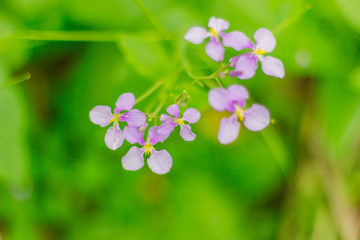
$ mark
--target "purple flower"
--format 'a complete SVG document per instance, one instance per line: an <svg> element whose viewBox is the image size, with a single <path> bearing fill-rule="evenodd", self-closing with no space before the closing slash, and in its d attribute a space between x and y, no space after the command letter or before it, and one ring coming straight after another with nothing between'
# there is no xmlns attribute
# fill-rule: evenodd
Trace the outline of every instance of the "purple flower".
<svg viewBox="0 0 360 240"><path fill-rule="evenodd" d="M143 167L144 163L144 155L150 155L147 161L149 166L152 171L158 174L164 174L170 171L172 164L172 159L169 153L165 150L161 150L159 151L155 150L154 145L159 142L166 140L167 136L159 132L160 127L156 126L150 128L145 142L144 137L144 127L134 127L126 126L124 130L126 138L129 142L133 144L138 143L143 147L141 148L134 146L130 149L126 155L122 159L122 163L123 167L127 170L135 171Z"/></svg>
<svg viewBox="0 0 360 240"><path fill-rule="evenodd" d="M180 127L180 134L183 139L187 141L192 141L194 140L196 136L191 130L191 126L185 122L187 122L191 124L195 123L199 121L201 115L199 111L193 108L189 108L184 112L183 117L184 118L180 118L179 112L179 106L176 104L174 104L170 106L165 110L172 116L170 116L166 114L162 114L160 117L160 121L164 123L161 126L160 131L165 134L168 133L168 136L178 124Z"/></svg>
<svg viewBox="0 0 360 240"><path fill-rule="evenodd" d="M215 61L222 61L224 58L224 53L225 51L223 45L221 44L220 37L222 38L224 45L228 47L232 47L239 51L244 48L249 48L253 45L250 41L243 33L236 31L229 33L222 32L230 27L227 21L213 17L211 17L208 23L209 31L202 27L196 26L189 29L185 36L185 40L187 40L195 44L199 44L203 42L206 38L210 37L210 40L207 44L205 50L208 56Z"/></svg>
<svg viewBox="0 0 360 240"><path fill-rule="evenodd" d="M230 66L236 69L230 73L230 76L235 77L242 79L248 79L254 76L256 70L258 66L257 62L260 60L262 69L265 74L279 78L283 78L285 73L283 63L279 59L268 56L264 56L264 54L272 52L276 45L276 41L272 33L268 30L264 28L260 28L255 32L254 37L256 41L256 45L252 44L249 39L248 41L251 43L249 48L253 51L237 56L230 59ZM237 43L233 44L233 48L237 50L243 46L246 40L242 39Z"/></svg>
<svg viewBox="0 0 360 240"><path fill-rule="evenodd" d="M101 105L94 107L90 112L90 120L94 123L101 126L101 127L105 127L112 123L113 123L113 126L109 128L105 136L105 143L110 149L115 150L120 147L123 143L125 137L124 133L119 126L120 121L127 122L129 126L133 126L135 127L140 126L144 124L146 120L145 114L138 110L132 108L135 103L135 96L131 93L123 93L118 99L116 103L116 107L113 114L110 107ZM121 112L123 111L129 111L127 112Z"/></svg>
<svg viewBox="0 0 360 240"><path fill-rule="evenodd" d="M246 88L240 85L235 84L225 89L221 88L217 88L210 90L209 95L209 102L212 107L217 111L221 112L226 110L233 114L229 117L221 119L218 135L218 140L223 144L228 144L234 141L238 136L240 128L240 122L243 122L244 126L248 129L252 131L259 131L265 128L269 124L270 120L270 114L268 110L263 106L258 104L253 104L249 109L244 109L246 101L249 97L248 90L247 92Z"/></svg>

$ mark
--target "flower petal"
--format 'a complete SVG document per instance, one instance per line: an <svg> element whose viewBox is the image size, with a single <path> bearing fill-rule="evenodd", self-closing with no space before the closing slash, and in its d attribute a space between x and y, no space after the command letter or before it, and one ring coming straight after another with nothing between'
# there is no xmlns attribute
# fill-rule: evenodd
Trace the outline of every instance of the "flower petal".
<svg viewBox="0 0 360 240"><path fill-rule="evenodd" d="M191 124L195 123L199 121L201 115L199 111L197 109L193 108L189 108L184 112L183 117L182 119L186 121Z"/></svg>
<svg viewBox="0 0 360 240"><path fill-rule="evenodd" d="M285 73L284 72L284 67L282 62L278 59L270 56L266 56L261 58L260 59L262 66L261 66L264 73L270 76L273 76L279 78L283 78Z"/></svg>
<svg viewBox="0 0 360 240"><path fill-rule="evenodd" d="M169 136L172 131L170 128L171 126L171 124L175 124L176 127L176 123L170 123L166 122L168 123L164 123L160 126L155 126L150 128L148 133L147 137L152 145L155 145L156 143L165 141ZM166 129L165 128L165 127L170 127Z"/></svg>
<svg viewBox="0 0 360 240"><path fill-rule="evenodd" d="M205 28L196 26L191 28L190 28L186 34L184 38L185 38L185 40L189 41L195 44L199 44L203 42L205 38L209 37L210 35L210 34Z"/></svg>
<svg viewBox="0 0 360 240"><path fill-rule="evenodd" d="M158 134L157 138L160 138L160 140L164 139L164 140L168 138L165 136L169 136L177 125L177 123L171 122L164 122L164 123L157 127L157 134Z"/></svg>
<svg viewBox="0 0 360 240"><path fill-rule="evenodd" d="M158 174L164 174L170 171L171 168L173 163L171 155L165 150L158 151L154 150L151 153L151 155L147 162L149 166L152 171Z"/></svg>
<svg viewBox="0 0 360 240"><path fill-rule="evenodd" d="M214 88L209 91L208 98L210 106L215 110L220 112L225 111L228 107L228 101L227 94L227 90L222 88Z"/></svg>
<svg viewBox="0 0 360 240"><path fill-rule="evenodd" d="M232 106L235 104L239 105L240 108L244 107L246 101L249 97L249 94L246 88L243 86L236 84L232 84L234 85L229 86L227 90L228 96L228 102L229 100L232 104L233 102ZM228 111L232 112L236 109L231 109Z"/></svg>
<svg viewBox="0 0 360 240"><path fill-rule="evenodd" d="M237 77L240 79L248 79L252 78L255 74L256 70L258 66L257 63L257 59L258 59L255 55L251 56L250 54L242 54L244 55L240 55L235 67L235 71L240 71L243 73L239 76Z"/></svg>
<svg viewBox="0 0 360 240"><path fill-rule="evenodd" d="M211 37L209 42L206 45L206 46L205 50L207 55L215 61L217 61L218 62L223 60L225 51L223 46L220 41L215 37Z"/></svg>
<svg viewBox="0 0 360 240"><path fill-rule="evenodd" d="M124 132L120 130L121 129L117 126L114 130L114 127L110 127L107 131L105 137L105 142L108 148L115 150L119 148L123 144L125 136Z"/></svg>
<svg viewBox="0 0 360 240"><path fill-rule="evenodd" d="M118 99L116 103L116 107L114 111L115 114L117 114L122 111L125 110L130 111L134 105L135 103L135 98L133 94L131 93L123 93Z"/></svg>
<svg viewBox="0 0 360 240"><path fill-rule="evenodd" d="M144 155L144 149L141 149L135 146L133 146L122 159L122 164L124 168L124 169L128 170L135 171L143 167L144 163L144 158L143 153Z"/></svg>
<svg viewBox="0 0 360 240"><path fill-rule="evenodd" d="M230 67L235 67L236 65L236 63L238 60L242 55L238 55L238 56L233 57L229 59L230 65Z"/></svg>
<svg viewBox="0 0 360 240"><path fill-rule="evenodd" d="M136 109L134 109L130 111L121 115L119 118L120 121L124 121L128 123L129 126L134 127L139 127L141 126L146 122L146 118L145 114L138 110Z"/></svg>
<svg viewBox="0 0 360 240"><path fill-rule="evenodd" d="M238 136L240 128L240 124L237 120L236 116L234 115L231 116L227 118L224 118L221 120L219 129L217 137L218 137L219 142L223 144L227 144L231 143L236 140L236 139Z"/></svg>
<svg viewBox="0 0 360 240"><path fill-rule="evenodd" d="M170 116L166 114L161 114L160 119L161 122L174 122L174 121L176 118L172 116Z"/></svg>
<svg viewBox="0 0 360 240"><path fill-rule="evenodd" d="M102 127L108 126L110 122L114 117L111 112L111 108L107 106L106 106L98 105L100 106L95 106L90 112L90 119L93 123L101 126Z"/></svg>
<svg viewBox="0 0 360 240"><path fill-rule="evenodd" d="M182 138L186 141L192 141L194 140L196 136L191 130L191 126L188 124L181 124L180 127L180 134Z"/></svg>
<svg viewBox="0 0 360 240"><path fill-rule="evenodd" d="M254 35L254 39L256 40L256 48L260 47L261 50L264 50L269 53L270 52L272 52L276 45L276 41L273 35L270 30L263 28L261 28L257 30Z"/></svg>
<svg viewBox="0 0 360 240"><path fill-rule="evenodd" d="M229 24L228 22L224 20L219 18L211 17L208 23L208 27L211 28L218 33L219 33L223 31L228 29L229 28Z"/></svg>
<svg viewBox="0 0 360 240"><path fill-rule="evenodd" d="M259 131L265 128L270 122L270 114L266 107L263 106L259 104L253 104L252 106L243 113L244 117L244 121L243 123L245 127L251 131Z"/></svg>
<svg viewBox="0 0 360 240"><path fill-rule="evenodd" d="M176 118L180 118L179 111L180 113L179 106L180 105L174 104L170 106L165 110L169 113L169 114L175 116Z"/></svg>
<svg viewBox="0 0 360 240"><path fill-rule="evenodd" d="M221 33L220 35L222 38L224 46L233 48L234 49L237 51L239 51L243 49L248 49L246 48L254 49L254 46L252 42L246 36L246 35L241 32L237 31L232 31L234 32L226 33Z"/></svg>
<svg viewBox="0 0 360 240"><path fill-rule="evenodd" d="M135 127L125 126L124 131L126 140L130 143L133 144L138 143L141 145L145 145L144 136L144 132L139 130L139 127Z"/></svg>

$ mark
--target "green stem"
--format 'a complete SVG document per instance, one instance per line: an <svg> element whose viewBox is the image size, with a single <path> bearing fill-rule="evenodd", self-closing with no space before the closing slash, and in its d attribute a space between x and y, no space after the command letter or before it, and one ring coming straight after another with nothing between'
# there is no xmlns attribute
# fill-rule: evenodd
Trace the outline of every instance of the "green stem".
<svg viewBox="0 0 360 240"><path fill-rule="evenodd" d="M157 82L153 87L152 87L138 98L137 99L135 103L136 104L137 104L148 97L149 96L155 91L165 82L162 81Z"/></svg>
<svg viewBox="0 0 360 240"><path fill-rule="evenodd" d="M161 35L162 33L163 38L168 39L170 38L170 36L163 26L160 23L152 14L146 7L141 0L135 0L136 3L143 13L155 27L159 32Z"/></svg>
<svg viewBox="0 0 360 240"><path fill-rule="evenodd" d="M0 86L0 90L2 90L13 86L21 83L25 81L30 79L31 78L31 74L28 72L22 75L23 76L18 77L13 81L9 81Z"/></svg>

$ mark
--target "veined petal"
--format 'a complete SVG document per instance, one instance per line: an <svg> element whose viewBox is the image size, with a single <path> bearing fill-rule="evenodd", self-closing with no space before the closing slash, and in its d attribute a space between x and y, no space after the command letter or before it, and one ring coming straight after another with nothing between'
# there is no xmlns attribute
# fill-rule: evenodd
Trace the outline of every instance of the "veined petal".
<svg viewBox="0 0 360 240"><path fill-rule="evenodd" d="M229 102L233 103L232 106L233 108L236 103L240 108L244 107L246 101L249 97L249 94L246 88L243 86L236 84L232 84L234 85L229 86L227 90ZM236 109L229 109L230 112L232 112Z"/></svg>
<svg viewBox="0 0 360 240"><path fill-rule="evenodd" d="M251 131L259 131L265 128L270 122L270 114L266 107L263 106L259 104L253 104L249 109L245 110L243 114L244 116L244 121L243 123L245 127Z"/></svg>
<svg viewBox="0 0 360 240"><path fill-rule="evenodd" d="M165 110L169 113L169 114L175 116L177 118L181 117L180 116L179 113L180 112L179 107L179 105L178 104L174 104L170 106Z"/></svg>
<svg viewBox="0 0 360 240"><path fill-rule="evenodd" d="M134 145L122 159L122 164L124 168L124 169L128 170L135 171L143 167L144 163L144 158L143 153L144 155L144 149L141 149L135 146Z"/></svg>
<svg viewBox="0 0 360 240"><path fill-rule="evenodd" d="M133 144L138 143L141 145L145 145L144 136L144 132L139 130L139 127L135 127L125 126L124 131L126 140L130 143Z"/></svg>
<svg viewBox="0 0 360 240"><path fill-rule="evenodd" d="M151 153L151 155L147 161L149 166L152 171L158 174L164 174L170 171L171 168L173 163L171 155L165 150L158 151L154 150Z"/></svg>
<svg viewBox="0 0 360 240"><path fill-rule="evenodd" d="M251 48L249 49L254 49L254 46L250 39L246 37L246 35L241 32L237 31L232 31L234 32L226 33L221 33L220 35L222 38L224 46L233 48L234 49L238 51L243 50L241 49L246 49Z"/></svg>
<svg viewBox="0 0 360 240"><path fill-rule="evenodd" d="M166 138L164 140L168 138L165 136L169 136L177 125L177 123L171 122L164 122L164 123L157 127L157 132L160 136L160 139Z"/></svg>
<svg viewBox="0 0 360 240"><path fill-rule="evenodd" d="M223 46L220 41L215 37L210 37L210 41L206 44L206 46L205 50L207 55L215 61L217 61L218 62L223 60L225 51Z"/></svg>
<svg viewBox="0 0 360 240"><path fill-rule="evenodd" d="M135 98L133 94L131 93L123 93L118 99L116 103L116 107L114 111L115 114L117 114L122 111L125 110L130 111L134 105L135 103Z"/></svg>
<svg viewBox="0 0 360 240"><path fill-rule="evenodd" d="M112 115L111 108L107 106L99 105L100 106L95 106L90 112L90 119L93 123L101 126L102 127L108 126L110 122L114 116Z"/></svg>
<svg viewBox="0 0 360 240"><path fill-rule="evenodd" d="M205 38L209 37L210 35L210 34L205 28L196 26L191 28L190 28L186 34L184 38L185 38L185 40L189 41L195 44L199 44L203 42Z"/></svg>
<svg viewBox="0 0 360 240"><path fill-rule="evenodd" d="M209 91L208 98L210 106L215 110L220 112L225 111L228 107L228 101L227 94L227 90L222 88L214 88Z"/></svg>
<svg viewBox="0 0 360 240"><path fill-rule="evenodd" d="M208 27L211 28L218 33L219 33L223 31L228 29L229 28L229 24L228 22L224 20L219 18L211 17L208 23Z"/></svg>
<svg viewBox="0 0 360 240"><path fill-rule="evenodd" d="M261 28L257 30L254 35L254 39L256 40L256 47L260 47L261 50L264 50L269 53L270 52L272 52L276 45L276 41L273 35L270 30L263 28Z"/></svg>
<svg viewBox="0 0 360 240"><path fill-rule="evenodd" d="M134 127L138 127L142 126L145 122L146 121L146 117L145 114L140 111L136 109L134 109L130 111L121 115L119 118L120 121L124 121L128 123L129 126Z"/></svg>
<svg viewBox="0 0 360 240"><path fill-rule="evenodd" d="M191 126L188 124L183 124L181 125L180 126L180 134L182 138L186 141L192 141L194 140L196 136L191 130Z"/></svg>
<svg viewBox="0 0 360 240"><path fill-rule="evenodd" d="M151 144L154 145L159 142L162 142L166 140L169 136L172 131L170 128L166 129L165 130L165 126L167 127L171 126L172 123L167 123L164 123L160 126L155 126L150 128L147 136L150 141Z"/></svg>
<svg viewBox="0 0 360 240"><path fill-rule="evenodd" d="M182 119L186 121L191 124L195 123L199 121L201 115L199 111L197 109L193 108L189 108L184 112L183 117Z"/></svg>
<svg viewBox="0 0 360 240"><path fill-rule="evenodd" d="M262 65L261 66L264 73L270 76L273 76L279 78L283 78L285 73L284 72L284 68L283 63L278 59L270 56L267 56L259 58Z"/></svg>
<svg viewBox="0 0 360 240"><path fill-rule="evenodd" d="M161 122L174 122L175 117L167 115L168 114L161 114L160 119Z"/></svg>
<svg viewBox="0 0 360 240"><path fill-rule="evenodd" d="M115 150L119 148L123 144L125 136L124 132L120 130L120 129L117 125L115 129L113 128L115 127L110 127L107 131L105 137L105 142L108 148Z"/></svg>
<svg viewBox="0 0 360 240"><path fill-rule="evenodd" d="M240 124L237 120L236 116L234 115L231 116L227 118L223 118L220 122L219 130L217 135L218 139L221 144L227 144L231 143L236 140L236 139L238 136L240 128Z"/></svg>
<svg viewBox="0 0 360 240"><path fill-rule="evenodd" d="M240 79L248 79L252 78L255 74L257 67L258 67L257 62L258 58L255 55L251 56L251 54L250 54L246 53L248 54L243 54L239 57L237 62L235 66L235 71L240 71L243 73L239 76L237 77Z"/></svg>

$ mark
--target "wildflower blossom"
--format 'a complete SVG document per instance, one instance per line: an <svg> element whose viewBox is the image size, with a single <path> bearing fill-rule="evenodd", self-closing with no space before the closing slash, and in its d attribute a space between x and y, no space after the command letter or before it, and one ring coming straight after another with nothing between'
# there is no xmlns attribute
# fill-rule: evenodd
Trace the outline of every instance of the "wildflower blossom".
<svg viewBox="0 0 360 240"><path fill-rule="evenodd" d="M194 140L196 136L191 130L191 126L185 122L187 122L191 124L195 123L199 121L201 115L199 111L194 108L188 108L184 113L182 118L180 118L180 114L179 105L175 104L174 104L170 106L165 110L172 116L170 116L166 114L162 114L160 117L160 121L163 122L162 126L163 132L168 132L169 135L174 129L178 124L180 127L180 134L183 139L187 141L192 141Z"/></svg>
<svg viewBox="0 0 360 240"><path fill-rule="evenodd" d="M265 74L279 78L284 78L284 68L283 64L279 59L269 56L265 56L263 55L272 52L276 45L276 41L272 33L268 30L264 28L260 28L255 32L254 37L256 41L256 45L252 44L249 39L250 44L248 48L252 49L252 51L238 56L236 56L230 59L230 66L236 69L230 73L230 76L235 77L242 79L248 79L254 76L258 65L258 59L261 63L262 70ZM236 50L241 47L246 40L242 39L237 44L235 43L232 47ZM237 45L237 48L233 47Z"/></svg>
<svg viewBox="0 0 360 240"><path fill-rule="evenodd" d="M145 114L138 110L132 109L135 103L135 96L131 93L123 93L118 99L116 103L116 107L113 114L110 107L101 105L95 106L90 112L90 120L94 123L101 126L101 127L105 127L112 123L114 124L107 131L105 138L105 143L110 149L115 150L121 146L125 138L124 132L120 129L119 122L126 122L130 126L140 126L144 124L146 120ZM121 112L126 111L128 112Z"/></svg>
<svg viewBox="0 0 360 240"><path fill-rule="evenodd" d="M220 88L215 88L210 91L208 96L210 105L217 111L221 112L226 110L232 114L230 117L224 118L221 120L219 129L217 137L220 143L224 144L228 144L234 141L238 136L240 128L240 122L242 122L246 128L252 131L259 131L265 128L269 124L270 120L270 114L268 110L263 106L258 104L253 104L249 109L244 109L246 101L249 97L248 90L247 92L246 88L240 85L234 84L226 89Z"/></svg>
<svg viewBox="0 0 360 240"><path fill-rule="evenodd" d="M207 44L205 50L208 56L215 61L223 61L224 57L225 50L220 40L220 36L223 41L223 44L228 47L232 47L239 51L244 48L250 48L251 44L250 40L246 37L243 33L236 31L229 33L222 32L230 27L227 21L213 17L211 17L208 23L209 31L202 27L196 26L189 29L185 36L185 40L189 41L195 44L199 44L203 42L206 38L210 38L210 40Z"/></svg>
<svg viewBox="0 0 360 240"><path fill-rule="evenodd" d="M155 150L154 145L159 142L163 142L167 137L168 135L161 134L159 130L160 128L159 126L155 126L150 128L145 142L144 137L144 127L134 127L126 126L124 130L126 138L129 142L133 144L138 143L143 147L141 148L134 146L130 149L126 155L122 159L122 163L123 167L127 170L135 171L143 167L144 163L144 155L150 155L147 161L149 166L152 171L158 174L164 174L170 171L172 164L172 159L170 154L165 150L161 150L159 151Z"/></svg>

